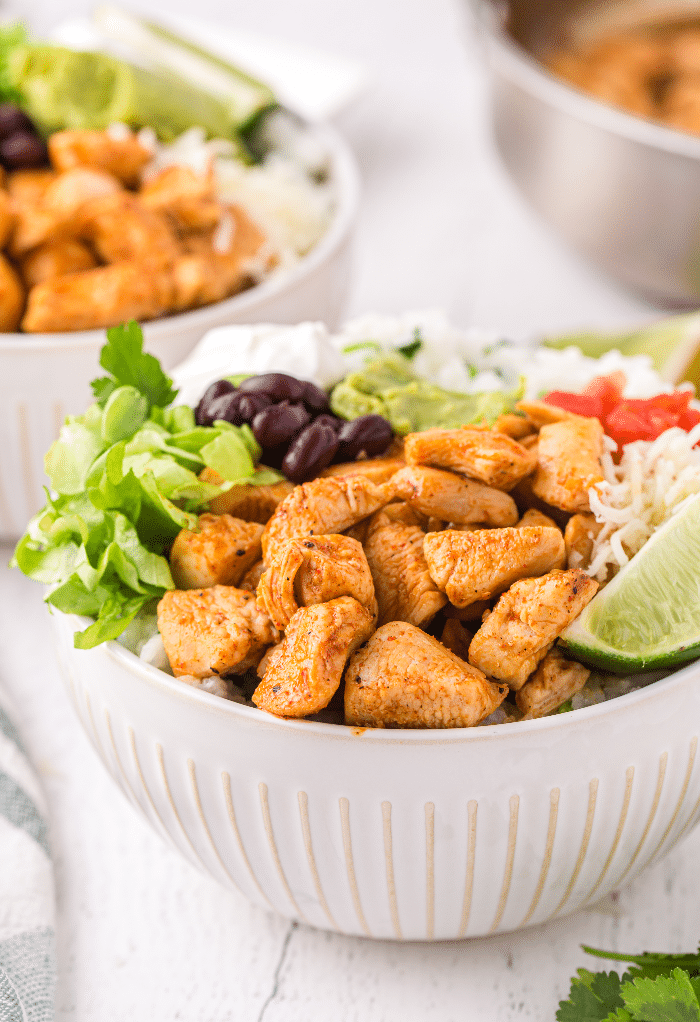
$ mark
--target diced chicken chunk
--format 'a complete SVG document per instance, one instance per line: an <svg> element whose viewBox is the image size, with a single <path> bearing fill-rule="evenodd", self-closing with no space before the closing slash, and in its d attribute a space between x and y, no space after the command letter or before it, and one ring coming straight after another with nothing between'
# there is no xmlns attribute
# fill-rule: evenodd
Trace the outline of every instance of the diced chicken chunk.
<svg viewBox="0 0 700 1022"><path fill-rule="evenodd" d="M377 608L372 577L361 543L349 537L341 535L329 535L285 540L276 546L270 555L268 568L261 577L257 592L259 606L267 610L276 626L283 631L300 606L309 606L330 601L343 596L351 596L375 616Z"/></svg>
<svg viewBox="0 0 700 1022"><path fill-rule="evenodd" d="M367 559L372 574L379 611L379 623L383 624L395 620L407 621L419 627L426 625L447 602L447 597L440 592L430 576L423 550L425 534L420 528L391 520L384 512L378 512L372 518L364 546Z"/></svg>
<svg viewBox="0 0 700 1022"><path fill-rule="evenodd" d="M246 522L227 514L219 515L206 513L199 516L199 532L182 530L175 539L170 554L171 573L178 589L203 588L219 584L237 586L247 571L261 556L261 536L263 528L260 524Z"/></svg>
<svg viewBox="0 0 700 1022"><path fill-rule="evenodd" d="M508 686L490 681L481 672L444 647L440 642L409 623L394 621L379 628L366 645L351 658L346 672L345 693L345 719L347 724L370 727L430 728L471 727L488 715L505 699Z"/></svg>
<svg viewBox="0 0 700 1022"><path fill-rule="evenodd" d="M259 582L265 569L262 559L254 564L245 574L237 587L253 593L256 593Z"/></svg>
<svg viewBox="0 0 700 1022"><path fill-rule="evenodd" d="M302 536L325 535L341 533L364 519L386 504L391 497L391 491L384 486L378 486L362 476L342 476L338 477L321 477L295 487L290 495L282 501L267 524L262 539L264 559L267 563L267 550L286 539Z"/></svg>
<svg viewBox="0 0 700 1022"><path fill-rule="evenodd" d="M266 658L264 676L252 696L253 701L259 708L282 717L303 717L325 708L339 686L348 657L369 637L374 628L375 618L368 610L351 597L343 597L321 604L299 608L290 621L284 641L272 650Z"/></svg>
<svg viewBox="0 0 700 1022"><path fill-rule="evenodd" d="M76 233L91 244L103 262L113 263L131 260L149 260L155 264L172 265L179 256L179 247L173 231L164 217L145 207L137 195L123 191L115 194L104 195L86 202L81 208L77 217Z"/></svg>
<svg viewBox="0 0 700 1022"><path fill-rule="evenodd" d="M525 448L507 435L492 430L469 427L455 430L435 428L407 435L405 442L405 458L408 465L430 465L440 468L451 469L501 490L508 491L522 478L530 474L536 466L536 457Z"/></svg>
<svg viewBox="0 0 700 1022"><path fill-rule="evenodd" d="M431 577L439 589L446 593L451 605L464 607L476 601L488 600L496 594L504 592L511 584L519 579L543 575L564 561L564 541L559 528L531 526L530 527L483 530L472 532L447 531L426 535L424 542L424 552Z"/></svg>
<svg viewBox="0 0 700 1022"><path fill-rule="evenodd" d="M202 678L214 675L242 674L259 663L267 646L277 642L280 636L268 615L257 607L254 595L230 586L217 585L206 589L166 592L158 605L158 625L174 676L187 675Z"/></svg>
<svg viewBox="0 0 700 1022"><path fill-rule="evenodd" d="M392 483L395 493L423 514L458 524L480 523L496 526L513 526L518 518L518 511L514 501L507 493L451 472L419 465L404 467L393 476Z"/></svg>
<svg viewBox="0 0 700 1022"><path fill-rule="evenodd" d="M542 426L567 419L572 417L571 413L557 406L548 403L544 401L534 400L530 401L522 400L516 403L516 408L525 414L528 418L538 429Z"/></svg>
<svg viewBox="0 0 700 1022"><path fill-rule="evenodd" d="M24 309L26 294L25 289L16 271L8 259L0 252L0 332L13 332L18 330Z"/></svg>
<svg viewBox="0 0 700 1022"><path fill-rule="evenodd" d="M568 567L586 569L590 563L594 542L603 525L597 522L593 514L574 514L567 523L564 535Z"/></svg>
<svg viewBox="0 0 700 1022"><path fill-rule="evenodd" d="M541 577L520 580L501 596L492 612L486 619L470 644L470 661L490 676L504 682L516 690L521 688L567 625L577 617L596 593L598 584L581 570L572 569L565 571L555 570Z"/></svg>
<svg viewBox="0 0 700 1022"><path fill-rule="evenodd" d="M402 457L388 457L356 461L331 465L322 471L321 476L363 475L376 484L384 483L391 479L397 471L405 466L405 461Z"/></svg>
<svg viewBox="0 0 700 1022"><path fill-rule="evenodd" d="M552 518L535 508L530 508L525 511L523 515L516 524L515 528L524 528L534 526L538 526L558 528L557 523Z"/></svg>
<svg viewBox="0 0 700 1022"><path fill-rule="evenodd" d="M555 710L583 688L590 674L590 670L580 664L565 658L556 647L549 651L533 674L516 694L515 701L520 710L529 718L541 717Z"/></svg>
<svg viewBox="0 0 700 1022"><path fill-rule="evenodd" d="M77 239L69 238L60 238L55 240L50 240L30 251L21 261L22 275L27 286L31 287L44 281L64 274L81 272L97 266L97 260L88 247Z"/></svg>
<svg viewBox="0 0 700 1022"><path fill-rule="evenodd" d="M534 423L530 420L528 416L509 413L506 413L499 416L495 421L492 428L497 432L505 433L507 435L516 440L521 440L534 433Z"/></svg>
<svg viewBox="0 0 700 1022"><path fill-rule="evenodd" d="M181 231L202 231L217 225L224 211L216 196L216 184L213 173L198 174L190 167L182 165L172 165L164 168L144 183L139 194L144 204L154 211L167 214Z"/></svg>
<svg viewBox="0 0 700 1022"><path fill-rule="evenodd" d="M568 512L585 511L590 510L588 490L603 479L600 460L603 452L603 427L597 418L572 417L544 426L540 430L537 454L538 464L532 487L534 494L549 504Z"/></svg>
<svg viewBox="0 0 700 1022"><path fill-rule="evenodd" d="M136 134L130 132L122 138L115 138L109 132L92 130L65 130L51 134L47 142L50 159L54 168L61 172L80 167L85 167L106 172L117 178L126 186L131 187L138 185L140 172L151 158L151 153L141 143Z"/></svg>

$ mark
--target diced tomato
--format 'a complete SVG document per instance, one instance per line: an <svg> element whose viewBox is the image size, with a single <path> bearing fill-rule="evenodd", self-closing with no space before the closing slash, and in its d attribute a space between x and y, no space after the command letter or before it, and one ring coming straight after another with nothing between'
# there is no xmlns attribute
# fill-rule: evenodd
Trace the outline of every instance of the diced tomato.
<svg viewBox="0 0 700 1022"><path fill-rule="evenodd" d="M602 417L606 417L622 400L623 390L626 383L626 378L623 372L619 371L607 375L603 375L595 378L583 389L582 394L588 396L598 398L602 405Z"/></svg>
<svg viewBox="0 0 700 1022"><path fill-rule="evenodd" d="M621 446L637 440L654 440L667 429L678 424L678 413L663 408L655 404L655 398L646 400L630 399L623 400L603 421L605 432Z"/></svg>
<svg viewBox="0 0 700 1022"><path fill-rule="evenodd" d="M603 405L600 399L594 396L560 391L552 391L543 398L544 402L560 408L568 412L587 417L601 418L603 411Z"/></svg>

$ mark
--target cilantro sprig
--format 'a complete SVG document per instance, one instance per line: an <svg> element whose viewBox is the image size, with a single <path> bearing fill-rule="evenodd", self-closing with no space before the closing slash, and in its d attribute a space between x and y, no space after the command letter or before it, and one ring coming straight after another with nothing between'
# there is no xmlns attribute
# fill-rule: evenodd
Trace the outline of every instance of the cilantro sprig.
<svg viewBox="0 0 700 1022"><path fill-rule="evenodd" d="M572 980L569 998L560 1002L556 1017L559 1022L700 1022L700 951L696 954L682 954L644 953L639 956L594 949L584 945L583 950L593 956L628 964L632 967L620 977L617 972L594 972L581 968Z"/></svg>

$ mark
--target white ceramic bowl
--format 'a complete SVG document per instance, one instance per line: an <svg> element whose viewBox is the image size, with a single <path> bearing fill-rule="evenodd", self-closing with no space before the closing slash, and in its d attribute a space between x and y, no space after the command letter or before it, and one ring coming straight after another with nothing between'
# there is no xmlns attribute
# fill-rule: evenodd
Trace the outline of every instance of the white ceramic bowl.
<svg viewBox="0 0 700 1022"><path fill-rule="evenodd" d="M262 906L321 928L378 938L440 940L508 931L554 918L597 900L656 861L688 833L700 817L700 663L646 688L604 704L528 722L445 731L373 730L281 719L191 688L143 662L114 641L86 652L73 649L73 632L87 622L55 612L53 620L66 683L83 726L111 775L150 824L192 863Z"/></svg>
<svg viewBox="0 0 700 1022"><path fill-rule="evenodd" d="M98 360L105 333L104 329L60 334L0 334L0 542L18 538L30 517L44 502L42 487L47 483L43 469L43 456L56 437L66 414L81 414L91 399L90 380L102 374ZM315 128L319 142L330 154L331 174L337 189L337 207L329 229L312 251L290 273L272 278L246 292L208 307L143 324L145 345L168 370L181 361L209 329L225 324L267 322L294 323L309 319L337 325L349 288L352 238L359 204L359 177L354 156L340 135L330 125Z"/></svg>

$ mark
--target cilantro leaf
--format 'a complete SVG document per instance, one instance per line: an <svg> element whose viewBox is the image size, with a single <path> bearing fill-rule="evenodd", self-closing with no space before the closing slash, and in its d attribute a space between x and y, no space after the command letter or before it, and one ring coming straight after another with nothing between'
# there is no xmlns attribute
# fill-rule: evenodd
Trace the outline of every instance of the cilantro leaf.
<svg viewBox="0 0 700 1022"><path fill-rule="evenodd" d="M143 335L140 325L133 320L128 323L107 330L107 343L103 346L100 356L100 365L113 377L114 385L109 389L109 378L103 378L93 381L93 392L99 404L103 407L113 390L120 386L128 385L136 388L147 398L149 406L165 407L172 403L177 394L170 379L163 371L158 361L153 355L143 352Z"/></svg>
<svg viewBox="0 0 700 1022"><path fill-rule="evenodd" d="M421 333L420 328L415 328L413 337L414 337L413 341L403 346L397 348L397 351L409 360L413 359L423 346L423 339Z"/></svg>
<svg viewBox="0 0 700 1022"><path fill-rule="evenodd" d="M593 973L584 969L578 969L578 977L573 978L568 1001L561 1001L556 1016L557 1022L605 1022L614 1011L624 1008L624 1002L620 996L621 982L616 973Z"/></svg>
<svg viewBox="0 0 700 1022"><path fill-rule="evenodd" d="M639 1022L700 1022L700 1005L688 973L679 968L674 968L670 975L658 976L654 979L646 977L637 978L634 982L623 985L621 991L625 1006Z"/></svg>

